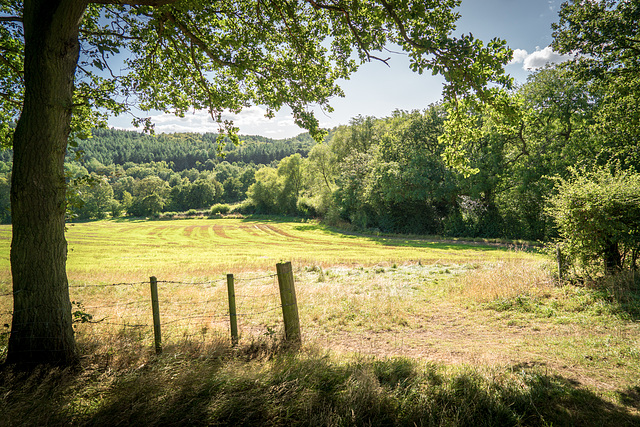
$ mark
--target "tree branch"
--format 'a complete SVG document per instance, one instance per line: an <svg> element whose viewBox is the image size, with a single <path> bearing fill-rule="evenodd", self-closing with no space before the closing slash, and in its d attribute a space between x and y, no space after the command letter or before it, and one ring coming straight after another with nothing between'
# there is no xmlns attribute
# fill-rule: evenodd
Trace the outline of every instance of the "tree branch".
<svg viewBox="0 0 640 427"><path fill-rule="evenodd" d="M314 0L305 0L310 4L316 9L322 9L340 13L344 15L345 20L352 34L355 38L356 42L359 47L366 55L368 60L371 61L372 59L381 61L382 62L389 66L388 62L390 58L384 59L371 55L368 50L364 45L351 19L349 11L344 8L338 6L319 3Z"/></svg>
<svg viewBox="0 0 640 427"><path fill-rule="evenodd" d="M406 29L402 21L395 12L394 8L388 3L384 0L381 0L381 2L386 11L396 24L401 35L404 40L415 49L433 51L429 47L420 44L407 35Z"/></svg>
<svg viewBox="0 0 640 427"><path fill-rule="evenodd" d="M22 17L14 16L2 16L4 17L0 17L0 22L23 22L23 18Z"/></svg>
<svg viewBox="0 0 640 427"><path fill-rule="evenodd" d="M172 4L177 2L179 0L89 0L89 3L111 5L119 5L142 6L150 6L157 7Z"/></svg>
<svg viewBox="0 0 640 427"><path fill-rule="evenodd" d="M2 98L6 101L12 104L17 107L21 107L23 105L22 104L14 99L13 95L2 92L0 92L0 98Z"/></svg>
<svg viewBox="0 0 640 427"><path fill-rule="evenodd" d="M196 46L204 51L210 59L216 63L221 66L237 66L238 64L231 62L225 61L214 55L209 48L205 42L197 36L191 31L181 22L177 20L173 14L169 12L165 12L162 16L171 22Z"/></svg>
<svg viewBox="0 0 640 427"><path fill-rule="evenodd" d="M19 75L21 79L24 73L24 71L16 68L5 56L0 54L0 63L4 64L11 69L15 73Z"/></svg>
<svg viewBox="0 0 640 427"><path fill-rule="evenodd" d="M92 31L80 30L80 33L84 35L95 36L112 36L128 40L142 40L142 37L138 37L128 36L124 34L118 33L114 31L97 31L99 32Z"/></svg>

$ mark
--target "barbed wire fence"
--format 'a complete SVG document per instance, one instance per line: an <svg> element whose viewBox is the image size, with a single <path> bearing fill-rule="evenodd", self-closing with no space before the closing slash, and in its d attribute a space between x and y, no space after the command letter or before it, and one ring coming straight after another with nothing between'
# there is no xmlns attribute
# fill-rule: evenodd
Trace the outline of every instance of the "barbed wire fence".
<svg viewBox="0 0 640 427"><path fill-rule="evenodd" d="M69 286L73 324L76 334L85 337L128 337L140 341L145 345L155 345L157 354L161 352L163 346L196 339L205 340L207 336L225 334L236 345L240 336L275 335L284 329L286 340L299 341L300 337L291 262L276 265L277 273L255 276L229 275L221 279L188 282L180 281L158 280L152 276L149 281L92 285L86 284ZM9 338L13 328L12 292L0 293L0 360L4 356ZM53 340L59 337L33 337L33 351L37 351L38 340ZM286 314L295 309L297 333L291 329L292 320Z"/></svg>

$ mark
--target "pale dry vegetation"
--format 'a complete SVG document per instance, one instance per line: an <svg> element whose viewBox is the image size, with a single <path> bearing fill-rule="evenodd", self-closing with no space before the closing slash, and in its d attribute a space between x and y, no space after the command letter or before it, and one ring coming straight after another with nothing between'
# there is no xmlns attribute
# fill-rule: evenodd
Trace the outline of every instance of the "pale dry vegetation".
<svg viewBox="0 0 640 427"><path fill-rule="evenodd" d="M479 302L486 302L501 298L513 298L519 296L529 296L536 297L549 296L551 289L557 285L546 261L535 261L528 259L515 259L511 258L479 265L473 270L459 278L460 290L461 295Z"/></svg>

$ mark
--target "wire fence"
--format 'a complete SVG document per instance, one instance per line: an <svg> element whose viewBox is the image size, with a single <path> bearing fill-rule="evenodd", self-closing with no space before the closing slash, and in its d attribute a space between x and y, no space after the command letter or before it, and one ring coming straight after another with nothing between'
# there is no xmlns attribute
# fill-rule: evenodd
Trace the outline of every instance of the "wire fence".
<svg viewBox="0 0 640 427"><path fill-rule="evenodd" d="M94 284L69 285L73 326L78 340L109 340L115 338L132 337L146 344L154 342L154 322L150 289L150 281L128 283ZM158 303L163 345L196 337L202 339L211 334L228 334L230 330L230 313L227 278L203 281L179 281L157 280ZM234 276L235 294L235 315L241 336L272 335L282 330L282 305L277 274L253 276ZM25 331L34 348L38 347L37 341L60 339L58 335L34 337L32 330L42 331L49 329L39 321L28 316L17 315L13 308L13 292L0 293L0 347L8 342L10 334ZM30 306L29 311L36 312L38 307ZM16 321L24 321L20 324L11 323Z"/></svg>

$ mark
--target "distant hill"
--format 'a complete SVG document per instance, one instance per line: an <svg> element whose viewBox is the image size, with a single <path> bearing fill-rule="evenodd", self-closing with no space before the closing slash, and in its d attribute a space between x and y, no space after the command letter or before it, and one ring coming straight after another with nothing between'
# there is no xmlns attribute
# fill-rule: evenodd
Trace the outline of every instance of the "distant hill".
<svg viewBox="0 0 640 427"><path fill-rule="evenodd" d="M196 167L209 162L218 163L222 161L261 164L269 164L274 161L298 153L306 157L309 151L316 143L307 132L292 138L276 140L260 136L248 135L239 136L242 142L241 146L236 146L227 139L222 150L224 157L220 157L217 141L217 133L177 133L152 136L133 131L110 129L95 129L91 139L77 141L77 147L69 148L68 159L72 160L78 150L84 152L84 160L96 159L104 165L117 164L122 165L128 162L139 164L155 161L165 161L172 165L172 170L179 171Z"/></svg>

